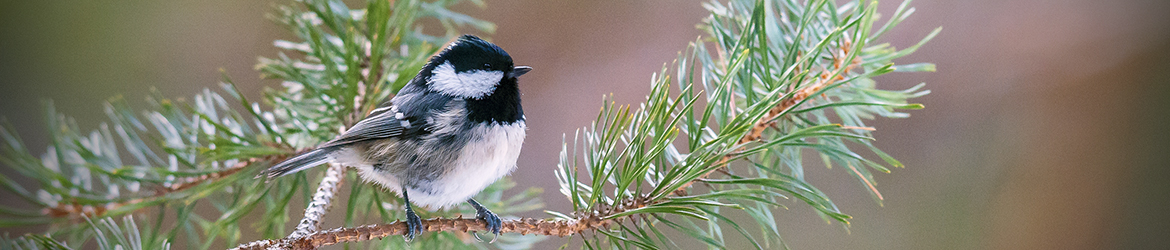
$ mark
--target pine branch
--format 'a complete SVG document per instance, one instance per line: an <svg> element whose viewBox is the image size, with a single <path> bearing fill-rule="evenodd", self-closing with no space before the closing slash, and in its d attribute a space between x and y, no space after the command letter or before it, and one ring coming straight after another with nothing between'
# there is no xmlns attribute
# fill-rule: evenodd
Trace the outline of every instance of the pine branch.
<svg viewBox="0 0 1170 250"><path fill-rule="evenodd" d="M713 14L703 25L711 34L718 58L712 58L704 41L697 41L674 62L655 76L648 99L634 110L627 106L604 105L595 123L574 136L571 150L566 139L558 172L561 188L579 214L603 213L635 197L646 197L645 207L616 213L606 219L641 214L643 224L609 221L592 230L604 235L587 240L587 245L604 246L646 247L672 243L649 224L666 225L720 249L727 225L760 248L760 243L738 223L719 213L722 209L743 210L775 239L779 237L771 207L782 207L779 202L793 197L813 207L826 221L833 220L848 224L848 219L825 194L803 180L801 149L815 149L827 164L841 164L865 186L880 204L881 197L866 166L888 174L888 169L853 152L845 143L855 143L869 148L890 166L901 167L900 163L870 144L872 128L863 123L876 115L893 118L906 117L894 109L919 109L922 105L905 103L907 99L929 93L916 87L903 91L876 90L871 77L895 71L932 71L930 64L896 66L891 60L909 54L939 31L935 30L917 45L899 51L884 44L868 45L885 30L906 17L907 3L900 6L889 23L871 36L876 18L876 3L849 2L839 6L832 1L731 1L724 5L715 1L705 5ZM728 164L741 159L750 163L746 170L732 171ZM696 182L703 182L707 189L688 189ZM686 147L676 147L675 139L686 139ZM722 172L726 178L710 179L713 172ZM675 94L666 87L675 83L680 87ZM681 219L662 216L675 214Z"/></svg>
<svg viewBox="0 0 1170 250"><path fill-rule="evenodd" d="M674 193L679 196L687 196L686 189L690 187L694 181L705 179L714 172L719 171L727 175L732 175L724 169L734 157L745 149L743 145L758 141L763 137L763 133L769 128L775 128L777 121L783 119L782 114L788 114L799 103L803 103L814 94L832 82L845 80L844 76L832 72L850 72L861 63L860 59L856 58L847 64L843 61L849 53L850 46L848 42L837 48L839 53L834 53L832 68L823 71L814 83L797 90L777 106L769 110L767 115L751 126L750 132L745 135L733 146L738 149L723 157L714 165L719 166L703 174L694 180L679 187Z"/></svg>
<svg viewBox="0 0 1170 250"><path fill-rule="evenodd" d="M406 222L397 221L393 223L361 226L352 228L340 228L312 233L305 235L291 235L285 238L276 240L262 240L243 244L233 249L238 250L261 249L311 249L341 243L374 240L393 235L404 235L407 231ZM563 237L606 228L610 223L618 222L625 218L632 220L636 219L633 215L617 218L610 216L647 206L643 202L631 200L627 205L610 209L601 213L588 214L573 220L523 218L502 221L501 233L517 233L523 235L539 235ZM460 217L452 219L442 218L433 218L422 221L422 232L486 232L487 224L482 220L464 218Z"/></svg>

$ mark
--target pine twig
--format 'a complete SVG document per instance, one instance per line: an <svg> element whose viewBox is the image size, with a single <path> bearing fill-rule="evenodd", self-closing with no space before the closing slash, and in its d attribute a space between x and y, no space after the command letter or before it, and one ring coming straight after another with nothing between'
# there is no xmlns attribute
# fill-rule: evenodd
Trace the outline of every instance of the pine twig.
<svg viewBox="0 0 1170 250"><path fill-rule="evenodd" d="M845 42L834 55L832 67L824 70L811 85L798 89L792 96L784 100L778 105L769 110L768 114L755 123L752 127L749 133L745 135L737 142L735 146L739 146L759 140L763 137L763 132L769 128L774 126L779 119L781 114L808 98L812 98L814 94L833 82L845 79L843 75L839 74L848 72L860 65L862 59L856 58L847 64L843 61L849 56L851 43ZM709 175L717 171L727 174L725 169L731 159L746 148L742 147L735 151L722 157L715 165L721 166L699 176L696 180L706 179ZM687 188L691 186L695 181L693 180L675 189L674 194L678 196L685 196ZM837 72L844 67L843 71Z"/></svg>
<svg viewBox="0 0 1170 250"><path fill-rule="evenodd" d="M329 166L308 207L306 207L304 216L296 228L294 232L289 235L288 238L301 238L317 231L320 227L322 217L326 214L331 206L331 202L344 180L343 176L347 168L341 164L329 163Z"/></svg>

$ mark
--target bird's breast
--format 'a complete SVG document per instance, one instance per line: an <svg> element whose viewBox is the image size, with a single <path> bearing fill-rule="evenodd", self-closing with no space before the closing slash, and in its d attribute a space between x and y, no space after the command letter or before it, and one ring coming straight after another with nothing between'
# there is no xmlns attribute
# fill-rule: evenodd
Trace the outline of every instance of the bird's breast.
<svg viewBox="0 0 1170 250"><path fill-rule="evenodd" d="M509 173L516 168L516 162L521 151L522 145L526 135L526 127L523 120L505 124L490 122L484 122L469 127L467 133L473 135L459 151L458 155L447 170L429 184L429 192L420 192L420 196L411 192L411 200L420 205L426 205L436 208L463 202L480 192L488 186Z"/></svg>

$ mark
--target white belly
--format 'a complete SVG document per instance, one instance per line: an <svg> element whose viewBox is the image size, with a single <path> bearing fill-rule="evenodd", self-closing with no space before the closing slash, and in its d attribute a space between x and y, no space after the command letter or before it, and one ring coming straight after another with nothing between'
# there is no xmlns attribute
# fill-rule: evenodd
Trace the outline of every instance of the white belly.
<svg viewBox="0 0 1170 250"><path fill-rule="evenodd" d="M516 168L516 162L520 153L525 134L526 126L522 120L509 125L480 125L471 129L471 133L482 135L481 137L468 141L451 169L429 184L422 184L430 187L430 193L408 188L409 200L417 206L432 210L464 202ZM364 167L358 166L359 171L366 180L374 182L397 193L401 187L398 180L392 176L377 173L370 167Z"/></svg>

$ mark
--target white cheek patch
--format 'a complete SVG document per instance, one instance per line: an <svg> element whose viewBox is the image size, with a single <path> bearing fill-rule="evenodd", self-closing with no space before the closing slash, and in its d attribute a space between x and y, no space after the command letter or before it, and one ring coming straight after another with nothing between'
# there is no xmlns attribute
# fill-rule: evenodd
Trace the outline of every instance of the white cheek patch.
<svg viewBox="0 0 1170 250"><path fill-rule="evenodd" d="M433 90L449 95L467 98L481 98L488 95L495 90L496 86L503 77L503 72L499 71L493 71L473 70L460 73L456 73L453 65L448 61L436 67L428 82L429 87Z"/></svg>

